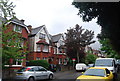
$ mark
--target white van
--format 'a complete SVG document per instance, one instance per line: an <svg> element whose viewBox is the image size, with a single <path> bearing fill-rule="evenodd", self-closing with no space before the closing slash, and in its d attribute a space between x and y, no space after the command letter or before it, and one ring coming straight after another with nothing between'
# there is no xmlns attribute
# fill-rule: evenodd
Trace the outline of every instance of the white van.
<svg viewBox="0 0 120 81"><path fill-rule="evenodd" d="M86 64L82 63L77 63L75 67L76 69L76 71L84 70L85 71L87 67Z"/></svg>
<svg viewBox="0 0 120 81"><path fill-rule="evenodd" d="M102 67L106 68L111 71L113 72L113 74L117 73L118 67L117 66L117 62L115 58L97 58L95 62L94 68L95 67Z"/></svg>

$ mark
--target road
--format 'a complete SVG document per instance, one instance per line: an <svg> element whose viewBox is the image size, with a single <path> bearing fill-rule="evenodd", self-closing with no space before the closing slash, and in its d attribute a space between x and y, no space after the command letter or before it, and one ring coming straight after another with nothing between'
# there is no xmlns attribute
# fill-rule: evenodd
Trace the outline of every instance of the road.
<svg viewBox="0 0 120 81"><path fill-rule="evenodd" d="M63 72L55 73L55 79L75 79L82 74L81 72L77 72L74 70L69 71Z"/></svg>
<svg viewBox="0 0 120 81"><path fill-rule="evenodd" d="M81 75L83 73L79 72L74 71L76 70L72 70L70 71L60 72L56 72L54 73L55 75L53 80L46 80L47 81L75 81L77 77ZM45 80L44 80L44 81L45 81Z"/></svg>
<svg viewBox="0 0 120 81"><path fill-rule="evenodd" d="M55 72L54 75L54 79L52 80L38 80L41 81L75 81L77 77L81 75L83 73L79 72L74 71L76 70L71 70L69 71L59 72ZM12 79L8 79L6 80L1 80L4 81L16 81Z"/></svg>

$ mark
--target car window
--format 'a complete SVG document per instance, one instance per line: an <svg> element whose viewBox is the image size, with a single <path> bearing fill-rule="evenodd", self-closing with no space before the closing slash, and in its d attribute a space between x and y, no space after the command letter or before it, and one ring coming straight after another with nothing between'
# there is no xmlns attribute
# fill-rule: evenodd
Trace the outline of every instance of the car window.
<svg viewBox="0 0 120 81"><path fill-rule="evenodd" d="M44 68L39 68L39 71L46 71L46 69Z"/></svg>
<svg viewBox="0 0 120 81"><path fill-rule="evenodd" d="M104 69L88 69L83 75L95 76L99 76L104 77L105 76L105 72Z"/></svg>
<svg viewBox="0 0 120 81"><path fill-rule="evenodd" d="M26 69L28 68L24 67L19 70L18 71L18 72L22 72L26 71Z"/></svg>
<svg viewBox="0 0 120 81"><path fill-rule="evenodd" d="M109 67L113 66L113 61L110 59L105 60L107 59L105 59L101 59L103 60L98 60L95 62L95 66L109 66L107 67L111 66Z"/></svg>
<svg viewBox="0 0 120 81"><path fill-rule="evenodd" d="M106 75L109 74L110 74L110 72L107 68L106 70Z"/></svg>
<svg viewBox="0 0 120 81"><path fill-rule="evenodd" d="M37 67L33 68L36 70L34 71L39 71L39 68Z"/></svg>
<svg viewBox="0 0 120 81"><path fill-rule="evenodd" d="M27 71L34 71L34 68L31 68Z"/></svg>

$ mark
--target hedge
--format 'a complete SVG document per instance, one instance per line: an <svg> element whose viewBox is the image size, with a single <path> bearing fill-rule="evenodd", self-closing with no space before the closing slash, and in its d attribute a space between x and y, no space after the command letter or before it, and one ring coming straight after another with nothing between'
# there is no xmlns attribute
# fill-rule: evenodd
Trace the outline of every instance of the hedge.
<svg viewBox="0 0 120 81"><path fill-rule="evenodd" d="M45 60L32 60L28 62L27 66L41 66L47 69L49 69L49 63Z"/></svg>

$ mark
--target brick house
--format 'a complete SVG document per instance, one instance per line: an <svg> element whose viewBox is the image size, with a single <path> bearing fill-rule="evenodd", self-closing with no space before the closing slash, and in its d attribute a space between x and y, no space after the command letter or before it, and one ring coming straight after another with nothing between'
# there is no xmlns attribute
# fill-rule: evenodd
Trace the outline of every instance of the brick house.
<svg viewBox="0 0 120 81"><path fill-rule="evenodd" d="M21 48L22 47L24 46L28 47L28 42L27 44L28 38L28 36L30 32L26 25L24 24L24 20L20 20L16 18L13 18L9 20L10 21L6 23L6 25L7 29L5 33L9 33L7 32L12 31L16 33L14 34L18 34L22 36L21 40L23 41L20 43ZM12 63L11 69L20 69L22 67L26 66L26 58L22 59L17 59L18 61L17 61L13 60ZM24 52L28 51L26 50L28 49L24 50ZM26 57L25 54L24 56ZM23 62L18 62L21 61ZM7 64L6 67L8 66Z"/></svg>
<svg viewBox="0 0 120 81"><path fill-rule="evenodd" d="M66 60L66 55L64 49L63 51L64 44L61 42L65 42L64 41L62 34L57 35L53 36L50 35L47 30L45 25L42 25L42 26L35 28L33 28L30 26L27 27L29 28L31 32L29 36L29 48L30 52L27 56L27 60L40 60L44 59L42 60L47 60L49 63L54 64L62 64L67 62L65 62Z"/></svg>

